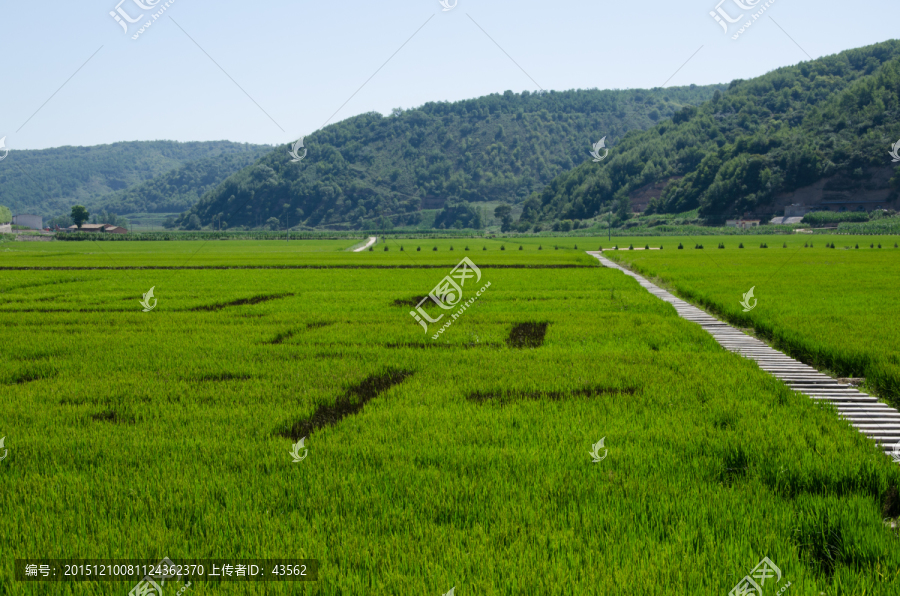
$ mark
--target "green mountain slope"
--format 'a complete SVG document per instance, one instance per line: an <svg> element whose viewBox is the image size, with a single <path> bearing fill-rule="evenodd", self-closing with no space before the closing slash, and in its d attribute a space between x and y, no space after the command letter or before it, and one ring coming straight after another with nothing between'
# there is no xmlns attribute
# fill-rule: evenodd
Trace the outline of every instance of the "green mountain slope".
<svg viewBox="0 0 900 596"><path fill-rule="evenodd" d="M234 143L226 141L181 143L172 141L150 141L146 142L126 142L86 147L61 147L49 149L12 151L0 165L0 203L8 206L15 213L30 212L46 216L67 213L73 204L79 203L93 208L103 196L108 204L111 200L107 195L147 181L198 160L258 153L264 150L271 150L271 146Z"/></svg>
<svg viewBox="0 0 900 596"><path fill-rule="evenodd" d="M606 135L608 145L612 145L629 130L649 128L687 105L700 104L725 86L689 87L650 91L638 90L610 91L588 90L515 94L511 91L454 103L430 103L410 111L396 110L388 118L371 112L329 126L304 138L307 155L300 163L291 162L288 146L279 147L250 167L229 178L180 219L182 223L198 220L205 225L221 218L229 227L258 225L271 217L289 216L289 220L311 226L342 224L354 228L381 216L397 224L415 224L421 217L420 210L468 202L502 201L519 202L561 173L588 159L591 143ZM453 212L472 213L463 206ZM455 223L444 221L446 228Z"/></svg>
<svg viewBox="0 0 900 596"><path fill-rule="evenodd" d="M554 179L544 190L529 197L524 206L521 223L545 220L587 218L613 209L623 218L631 209L630 202L638 198L647 202L647 212L674 213L700 208L700 214L712 222L748 212L759 214L774 213L791 200L793 192L821 183L817 196L878 190L889 201L896 201L900 175L893 168L888 150L900 136L900 42L894 40L779 69L752 80L731 82L729 88L698 108L689 107L648 131L635 131L625 136L602 163L586 163Z"/></svg>
<svg viewBox="0 0 900 596"><path fill-rule="evenodd" d="M193 161L122 191L102 196L95 201L94 208L119 214L132 213L175 213L189 209L198 202L201 197L231 175L250 165L271 150L271 146L263 146L257 149L238 153L226 154Z"/></svg>

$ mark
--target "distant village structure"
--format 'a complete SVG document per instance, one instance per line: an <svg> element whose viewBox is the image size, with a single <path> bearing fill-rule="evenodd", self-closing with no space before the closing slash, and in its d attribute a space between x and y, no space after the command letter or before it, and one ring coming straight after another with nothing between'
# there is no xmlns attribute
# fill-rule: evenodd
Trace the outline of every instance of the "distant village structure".
<svg viewBox="0 0 900 596"><path fill-rule="evenodd" d="M27 214L21 214L19 215L14 215L12 219L12 225L16 225L26 227L37 230L42 230L43 226L42 216Z"/></svg>
<svg viewBox="0 0 900 596"><path fill-rule="evenodd" d="M83 224L80 229L74 225L64 229L69 232L80 232L103 233L125 234L128 233L127 229L109 224Z"/></svg>
<svg viewBox="0 0 900 596"><path fill-rule="evenodd" d="M798 204L792 204L784 208L784 216L780 217L777 216L771 219L770 223L775 224L797 224L801 223L804 216L812 210L812 209L804 205Z"/></svg>
<svg viewBox="0 0 900 596"><path fill-rule="evenodd" d="M742 219L738 220L726 220L726 226L732 227L736 227L742 229L746 229L760 225L760 220L756 219Z"/></svg>

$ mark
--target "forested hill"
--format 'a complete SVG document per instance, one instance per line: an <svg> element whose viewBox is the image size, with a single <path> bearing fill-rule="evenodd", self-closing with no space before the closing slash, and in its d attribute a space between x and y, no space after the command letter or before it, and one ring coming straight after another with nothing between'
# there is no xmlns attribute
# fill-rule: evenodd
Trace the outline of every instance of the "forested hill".
<svg viewBox="0 0 900 596"><path fill-rule="evenodd" d="M198 221L205 225L219 218L230 227L254 226L270 217L288 216L289 221L312 226L343 223L356 228L382 216L395 224L416 223L421 208L437 208L449 203L496 201L519 202L561 173L590 158L591 144L606 135L607 146L614 145L628 130L648 128L686 106L700 104L725 86L688 87L653 90L585 90L515 94L511 91L454 103L429 103L415 110L396 110L390 117L371 112L339 122L307 136L303 141L308 155L300 162L291 162L289 145L279 147L253 165L226 180L181 218L182 224Z"/></svg>
<svg viewBox="0 0 900 596"><path fill-rule="evenodd" d="M122 191L100 197L93 203L93 207L117 214L138 213L177 213L189 209L197 203L202 196L233 174L252 164L258 159L271 151L271 146L263 145L248 151L224 154L193 161Z"/></svg>
<svg viewBox="0 0 900 596"><path fill-rule="evenodd" d="M889 178L894 198L900 188L900 169L893 171L889 150L900 137L900 42L894 40L779 69L752 80L736 80L701 107L684 109L670 120L646 131L635 131L625 137L602 163L586 163L556 178L543 191L528 198L520 223L590 217L612 210L624 217L630 209L630 197L654 184L665 187L660 196L650 201L648 212L681 212L700 207L700 214L713 222L746 212L766 212L778 194L795 190L832 176L843 183L865 186L877 178Z"/></svg>
<svg viewBox="0 0 900 596"><path fill-rule="evenodd" d="M6 205L15 213L29 212L46 216L68 213L72 205L79 203L93 209L102 197L147 181L195 161L221 157L228 163L234 157L251 153L254 157L264 151L270 151L272 146L243 144L224 141L204 142L142 141L83 147L70 146L39 150L12 150L0 166L0 204ZM245 162L232 164L237 171ZM111 203L113 198L107 197L104 203Z"/></svg>

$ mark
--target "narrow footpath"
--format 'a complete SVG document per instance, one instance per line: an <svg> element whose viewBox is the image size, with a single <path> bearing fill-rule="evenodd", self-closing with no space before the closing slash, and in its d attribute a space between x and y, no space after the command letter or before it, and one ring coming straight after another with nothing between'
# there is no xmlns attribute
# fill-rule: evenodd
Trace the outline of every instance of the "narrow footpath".
<svg viewBox="0 0 900 596"><path fill-rule="evenodd" d="M842 417L858 430L879 444L886 454L893 455L896 462L900 465L900 412L849 385L839 383L834 379L792 358L760 341L717 319L698 308L651 283L639 275L603 257L601 252L588 252L588 254L598 259L603 266L619 270L638 281L640 285L657 297L672 304L681 317L698 324L709 333L725 348L757 362L760 368L781 380L792 389L814 400L831 402Z"/></svg>
<svg viewBox="0 0 900 596"><path fill-rule="evenodd" d="M364 245L359 248L353 250L353 252L361 252L366 250L371 246L376 243L377 239L376 237L369 237L365 245Z"/></svg>

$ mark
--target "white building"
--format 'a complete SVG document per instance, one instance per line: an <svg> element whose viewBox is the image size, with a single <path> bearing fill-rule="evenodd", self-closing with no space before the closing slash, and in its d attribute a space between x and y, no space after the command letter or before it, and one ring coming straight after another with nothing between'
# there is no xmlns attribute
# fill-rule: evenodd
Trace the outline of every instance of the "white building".
<svg viewBox="0 0 900 596"><path fill-rule="evenodd" d="M18 215L14 215L12 219L12 224L31 228L37 230L42 230L43 227L42 222L42 217L40 216L28 214L22 214Z"/></svg>
<svg viewBox="0 0 900 596"><path fill-rule="evenodd" d="M759 226L761 220L745 220L726 220L726 226L739 228L744 229Z"/></svg>
<svg viewBox="0 0 900 596"><path fill-rule="evenodd" d="M802 222L803 217L796 216L792 217L784 216L786 217L775 217L770 220L770 224L798 224Z"/></svg>

